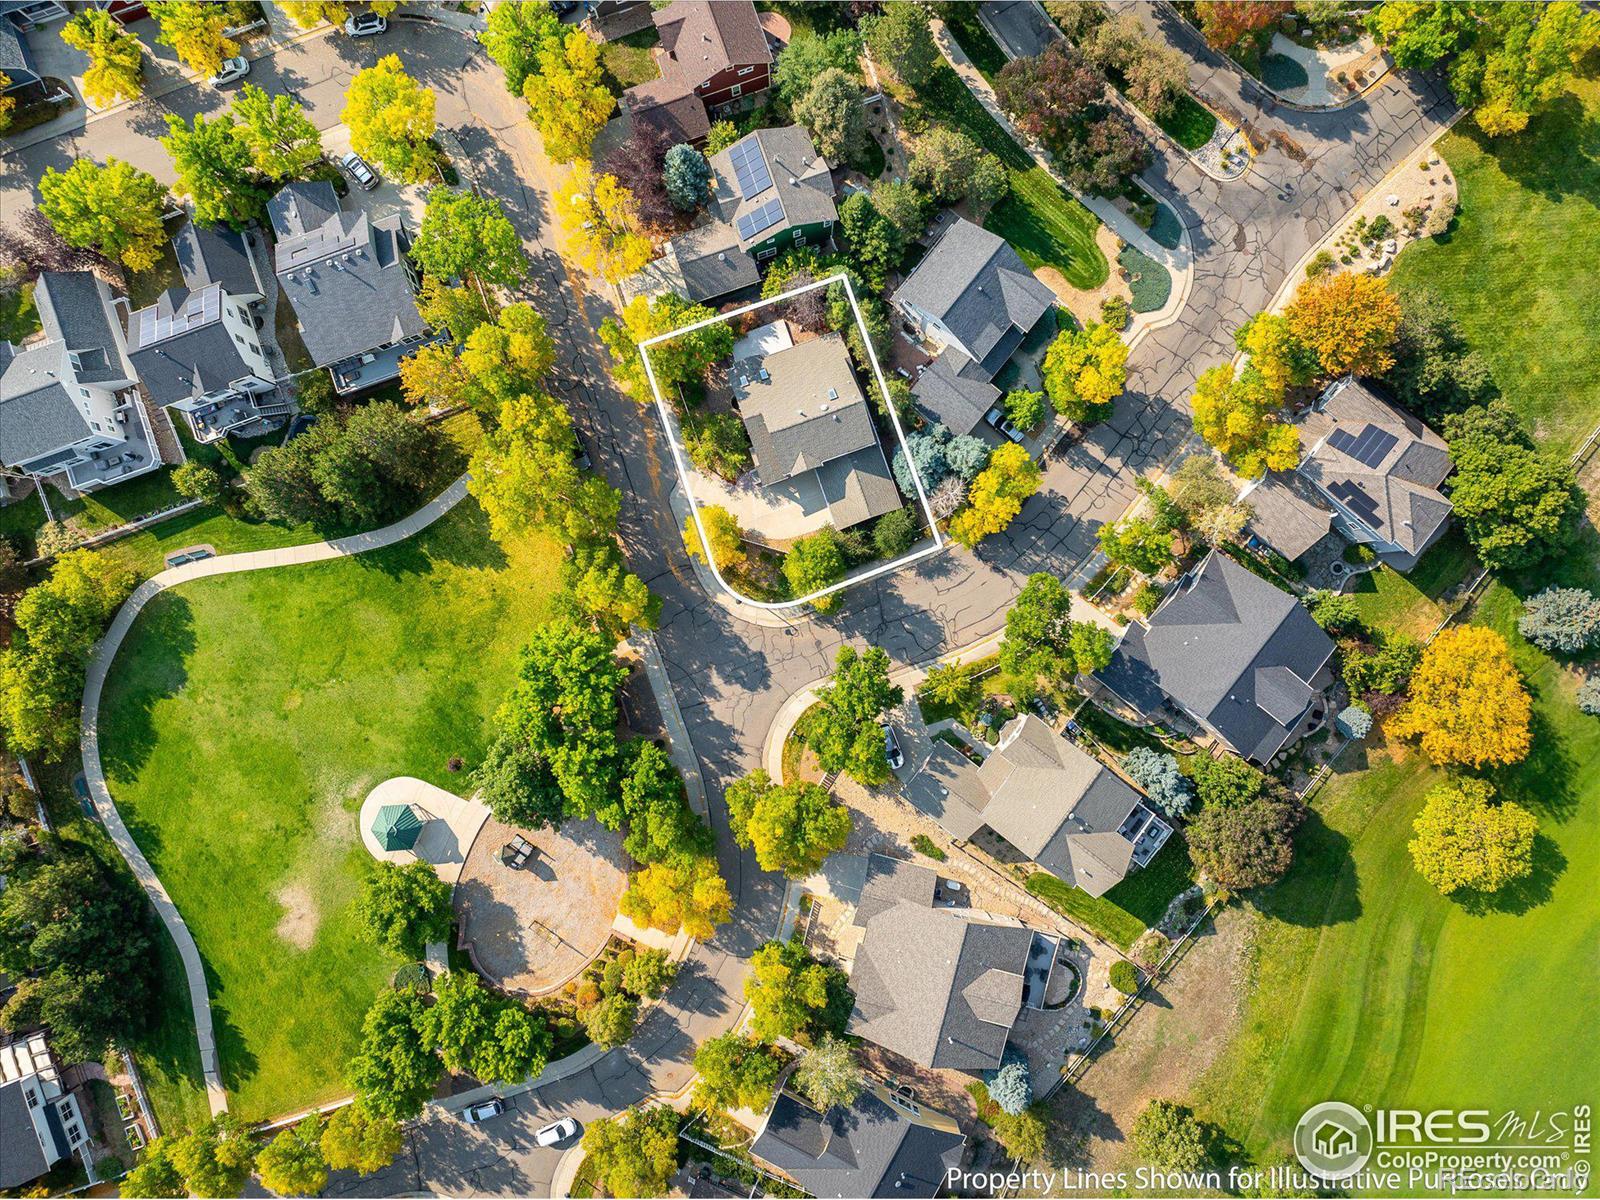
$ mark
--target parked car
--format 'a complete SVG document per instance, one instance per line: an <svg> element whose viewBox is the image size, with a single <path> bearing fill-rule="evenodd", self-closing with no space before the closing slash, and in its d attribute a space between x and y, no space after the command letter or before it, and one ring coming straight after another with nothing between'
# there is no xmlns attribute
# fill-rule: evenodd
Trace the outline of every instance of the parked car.
<svg viewBox="0 0 1600 1200"><path fill-rule="evenodd" d="M370 36L382 33L387 30L387 19L380 15L369 11L356 14L347 19L342 28L347 35L354 37Z"/></svg>
<svg viewBox="0 0 1600 1200"><path fill-rule="evenodd" d="M538 1130L535 1136L536 1145L543 1147L555 1146L575 1136L578 1132L578 1124L573 1118L567 1117L548 1125Z"/></svg>
<svg viewBox="0 0 1600 1200"><path fill-rule="evenodd" d="M244 78L250 73L250 62L242 56L236 56L231 58L224 60L219 70L211 79L211 83L216 86L222 86Z"/></svg>
<svg viewBox="0 0 1600 1200"><path fill-rule="evenodd" d="M505 1110L505 1104L503 1100L496 1098L472 1106L464 1110L462 1115L464 1120L469 1124L480 1124L502 1114Z"/></svg>
<svg viewBox="0 0 1600 1200"><path fill-rule="evenodd" d="M892 769L897 770L904 766L905 758L896 734L892 726L886 722L883 726L885 737L885 752L888 763Z"/></svg>
<svg viewBox="0 0 1600 1200"><path fill-rule="evenodd" d="M1056 709L1044 697L1037 696L1029 701L1028 706L1035 714L1048 723L1053 723L1057 715Z"/></svg>
<svg viewBox="0 0 1600 1200"><path fill-rule="evenodd" d="M354 151L348 151L339 160L339 165L350 177L355 184L364 190L372 190L378 185L379 179L374 170Z"/></svg>
<svg viewBox="0 0 1600 1200"><path fill-rule="evenodd" d="M1019 430L1006 416L1002 407L996 405L989 410L985 417L985 421L1013 442L1022 442L1024 435L1023 431Z"/></svg>

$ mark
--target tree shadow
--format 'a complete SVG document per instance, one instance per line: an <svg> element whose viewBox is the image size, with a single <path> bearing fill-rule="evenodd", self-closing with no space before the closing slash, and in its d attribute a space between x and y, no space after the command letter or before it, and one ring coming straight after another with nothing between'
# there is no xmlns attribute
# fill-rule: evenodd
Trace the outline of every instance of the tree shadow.
<svg viewBox="0 0 1600 1200"><path fill-rule="evenodd" d="M1307 928L1322 928L1351 922L1363 915L1359 879L1349 837L1326 824L1319 812L1311 807L1295 836L1294 863L1285 879L1273 886L1248 893L1251 903L1265 915L1289 925Z"/></svg>
<svg viewBox="0 0 1600 1200"><path fill-rule="evenodd" d="M1529 875L1509 884L1492 894L1470 892L1458 893L1453 897L1463 910L1474 915L1502 914L1522 915L1549 902L1553 894L1555 883L1566 870L1568 863L1566 856L1552 839L1541 833L1535 836L1532 853L1532 870Z"/></svg>
<svg viewBox="0 0 1600 1200"><path fill-rule="evenodd" d="M1572 784L1578 766L1573 760L1562 732L1537 704L1533 709L1529 735L1534 751L1522 762L1490 772L1489 779L1500 799L1513 801L1534 812L1544 814L1562 824L1575 813L1579 803ZM1533 690L1537 692L1541 685L1536 683Z"/></svg>

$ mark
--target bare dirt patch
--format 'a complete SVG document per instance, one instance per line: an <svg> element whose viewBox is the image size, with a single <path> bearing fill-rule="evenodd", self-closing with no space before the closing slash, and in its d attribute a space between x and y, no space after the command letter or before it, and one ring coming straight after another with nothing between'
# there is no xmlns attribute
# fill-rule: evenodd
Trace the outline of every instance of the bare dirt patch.
<svg viewBox="0 0 1600 1200"><path fill-rule="evenodd" d="M310 948L320 923L320 913L314 900L303 884L291 883L279 891L277 898L285 913L274 930L279 938L298 949L305 950Z"/></svg>

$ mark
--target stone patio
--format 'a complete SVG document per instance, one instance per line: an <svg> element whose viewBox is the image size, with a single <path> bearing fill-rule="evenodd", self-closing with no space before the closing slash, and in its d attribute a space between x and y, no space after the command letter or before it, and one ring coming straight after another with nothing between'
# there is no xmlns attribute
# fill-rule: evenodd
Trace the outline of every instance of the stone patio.
<svg viewBox="0 0 1600 1200"><path fill-rule="evenodd" d="M460 940L481 973L506 991L535 997L553 991L576 975L603 950L609 938L618 901L626 885L626 861L620 834L589 820L566 822L560 830L527 831L490 818L483 826L468 855L452 900L460 923ZM535 845L536 853L521 869L503 863L500 851L518 835Z"/></svg>

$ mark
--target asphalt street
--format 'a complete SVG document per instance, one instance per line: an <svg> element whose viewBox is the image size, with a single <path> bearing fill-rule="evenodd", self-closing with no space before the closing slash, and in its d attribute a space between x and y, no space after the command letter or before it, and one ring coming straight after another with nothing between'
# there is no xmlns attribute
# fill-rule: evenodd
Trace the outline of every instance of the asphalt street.
<svg viewBox="0 0 1600 1200"><path fill-rule="evenodd" d="M336 124L349 78L381 54L397 53L411 74L437 91L439 124L454 131L468 151L470 174L513 213L536 264L529 297L548 318L561 350L557 387L572 404L595 463L625 495L621 526L631 566L664 601L658 640L705 774L725 873L736 898L735 920L710 943L696 947L679 982L630 1043L579 1075L516 1098L511 1112L480 1128L434 1111L409 1135L407 1151L392 1168L363 1180L341 1176L329 1189L336 1194L458 1193L544 1195L560 1151L534 1148L533 1130L563 1114L583 1120L686 1085L694 1045L732 1025L742 1005L741 985L748 956L777 926L782 886L733 845L720 800L724 784L757 765L767 727L788 695L826 674L840 645L882 645L899 666L920 661L993 632L1028 573L1045 569L1066 578L1093 551L1095 530L1131 503L1138 475L1166 459L1188 437L1187 397L1197 373L1233 356L1232 331L1269 301L1301 256L1396 163L1432 136L1454 112L1447 94L1430 80L1392 76L1356 104L1337 112L1303 113L1275 107L1225 64L1192 45L1164 12L1139 5L1152 27L1193 55L1198 90L1236 105L1269 145L1250 173L1236 183L1218 184L1168 147L1145 176L1186 225L1196 253L1196 283L1178 322L1146 335L1130 357L1128 390L1110 419L1047 468L1045 485L1009 531L986 542L975 556L957 550L849 592L841 610L824 620L801 616L781 629L746 625L704 594L688 564L667 499L672 480L651 412L615 390L594 332L610 310L610 296L587 292L556 256L548 189L553 174L517 101L477 45L455 29L398 21L387 35L356 41L336 35L304 41L254 63L252 83L297 94L321 129ZM170 181L163 115L222 112L228 95L199 84L95 122L81 132L8 154L0 163L0 219L29 204L39 173L82 157L119 157Z"/></svg>

